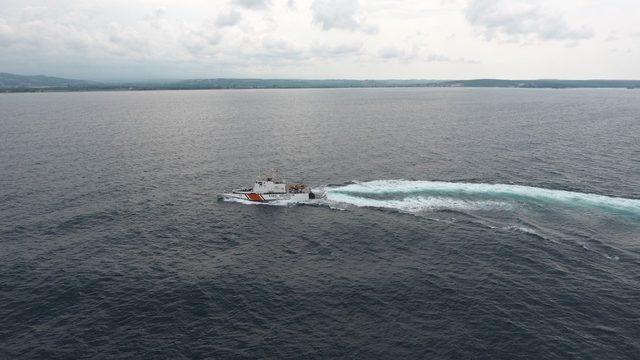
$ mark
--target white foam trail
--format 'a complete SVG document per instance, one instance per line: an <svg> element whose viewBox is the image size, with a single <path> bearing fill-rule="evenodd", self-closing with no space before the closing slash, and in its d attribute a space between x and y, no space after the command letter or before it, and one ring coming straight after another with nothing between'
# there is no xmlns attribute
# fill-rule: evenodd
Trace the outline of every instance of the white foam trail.
<svg viewBox="0 0 640 360"><path fill-rule="evenodd" d="M492 201L470 201L466 200L437 197L408 197L401 199L392 199L388 200L374 199L349 195L328 191L325 195L326 200L333 202L347 204L359 207L369 207L393 209L410 213L431 210L439 210L443 209L456 210L477 210L500 209L509 209L510 205L504 202Z"/></svg>
<svg viewBox="0 0 640 360"><path fill-rule="evenodd" d="M422 203L429 209L429 201L436 202L449 201L453 207L464 208L477 202L457 198L464 197L481 196L478 206L486 202L485 199L500 203L500 200L533 200L603 208L640 214L640 199L621 198L602 195L550 189L518 185L500 184L464 183L433 181L382 180L362 182L336 187L328 187L324 189L327 199L334 201L344 202L359 206L392 207L405 207L412 209L416 200ZM387 195L404 195L408 197L401 200L391 199L387 200L370 198L366 195L382 196ZM430 195L435 197L423 197L426 195ZM367 203L372 205L363 205Z"/></svg>
<svg viewBox="0 0 640 360"><path fill-rule="evenodd" d="M531 228L523 226L517 226L513 225L515 226L509 226L504 228L504 229L522 232L527 234L536 235L536 236L544 238L544 236L539 233L535 230Z"/></svg>

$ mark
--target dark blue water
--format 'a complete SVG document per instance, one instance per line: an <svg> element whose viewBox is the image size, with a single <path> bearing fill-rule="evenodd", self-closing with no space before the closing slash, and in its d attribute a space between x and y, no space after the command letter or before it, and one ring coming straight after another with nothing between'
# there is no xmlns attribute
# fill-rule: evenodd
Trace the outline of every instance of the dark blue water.
<svg viewBox="0 0 640 360"><path fill-rule="evenodd" d="M325 90L190 91L17 94L0 95L0 358L229 358L640 359L640 92L628 90L408 89L337 89ZM309 204L251 205L216 200L217 193L252 183L258 172L278 168L288 179L308 182L325 197Z"/></svg>

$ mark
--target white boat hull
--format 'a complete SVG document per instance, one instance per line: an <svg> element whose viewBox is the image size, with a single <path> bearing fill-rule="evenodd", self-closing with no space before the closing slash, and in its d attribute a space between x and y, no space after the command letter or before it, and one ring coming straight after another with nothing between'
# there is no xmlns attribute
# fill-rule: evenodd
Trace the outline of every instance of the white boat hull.
<svg viewBox="0 0 640 360"><path fill-rule="evenodd" d="M310 193L280 193L282 194L274 193L269 194L267 193L225 193L217 195L219 199L233 199L246 200L254 202L263 202L284 201L288 201L301 202L309 200L311 198Z"/></svg>
<svg viewBox="0 0 640 360"><path fill-rule="evenodd" d="M270 176L266 178L257 180L254 184L252 188L242 188L234 190L231 192L218 195L218 199L241 200L261 203L270 202L283 201L302 202L315 198L315 194L304 184L298 183L290 183L280 180L276 180Z"/></svg>

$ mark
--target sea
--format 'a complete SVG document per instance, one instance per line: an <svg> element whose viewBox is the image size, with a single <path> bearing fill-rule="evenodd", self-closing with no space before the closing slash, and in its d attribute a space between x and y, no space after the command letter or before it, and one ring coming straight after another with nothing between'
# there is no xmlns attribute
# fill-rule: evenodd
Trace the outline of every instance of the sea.
<svg viewBox="0 0 640 360"><path fill-rule="evenodd" d="M640 91L621 89L370 88L366 89L293 89L28 93L0 95L0 359L640 359ZM308 183L319 198L307 202L264 204L218 200L218 194L247 185L273 171L288 181Z"/></svg>

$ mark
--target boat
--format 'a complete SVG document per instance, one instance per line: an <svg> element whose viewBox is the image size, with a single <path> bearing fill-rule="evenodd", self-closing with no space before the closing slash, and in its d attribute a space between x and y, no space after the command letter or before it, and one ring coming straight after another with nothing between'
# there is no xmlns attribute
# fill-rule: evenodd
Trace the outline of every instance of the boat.
<svg viewBox="0 0 640 360"><path fill-rule="evenodd" d="M254 202L263 202L284 201L302 202L311 199L316 199L315 195L307 185L300 183L289 183L283 180L279 180L271 176L268 176L257 179L252 188L242 188L233 190L229 193L218 194L218 199L224 200L227 199L233 199L248 200Z"/></svg>

